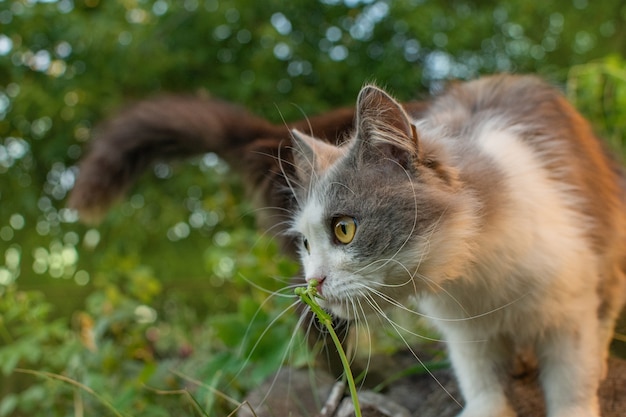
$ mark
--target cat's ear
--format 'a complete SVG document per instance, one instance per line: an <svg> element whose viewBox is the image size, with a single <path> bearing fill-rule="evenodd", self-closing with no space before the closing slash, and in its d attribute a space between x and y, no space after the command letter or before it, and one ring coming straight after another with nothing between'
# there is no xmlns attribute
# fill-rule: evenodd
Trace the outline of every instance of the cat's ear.
<svg viewBox="0 0 626 417"><path fill-rule="evenodd" d="M344 152L342 148L323 141L308 135L293 128L292 133L292 140L293 144L292 149L294 162L297 178L304 183L308 183L315 175L320 175L328 169Z"/></svg>
<svg viewBox="0 0 626 417"><path fill-rule="evenodd" d="M393 160L405 168L409 168L415 160L419 158L420 151L418 134L408 115L400 104L382 89L372 85L367 85L360 91L357 101L356 139L361 142L359 148L361 152L365 152L366 156L378 159L382 157Z"/></svg>

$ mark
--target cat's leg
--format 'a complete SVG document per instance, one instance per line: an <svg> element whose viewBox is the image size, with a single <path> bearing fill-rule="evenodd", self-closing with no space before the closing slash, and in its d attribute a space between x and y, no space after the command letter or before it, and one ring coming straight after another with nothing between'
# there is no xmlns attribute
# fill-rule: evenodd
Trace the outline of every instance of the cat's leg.
<svg viewBox="0 0 626 417"><path fill-rule="evenodd" d="M516 414L510 405L506 397L502 381L503 371L508 363L511 355L511 346L503 339L495 339L497 340L481 341L455 342L449 343L449 354L466 404L463 411L458 417L515 417Z"/></svg>
<svg viewBox="0 0 626 417"><path fill-rule="evenodd" d="M592 313L577 322L575 327L553 329L548 331L537 348L540 370L540 376L545 395L547 412L549 417L599 417L598 389L602 371L602 343L599 339L599 329L597 317Z"/></svg>
<svg viewBox="0 0 626 417"><path fill-rule="evenodd" d="M604 283L604 286L600 288L602 302L598 311L598 315L600 322L599 331L600 345L603 350L601 379L605 378L608 372L607 365L610 345L613 339L616 323L619 317L621 311L626 301L626 273L622 271L620 265L616 265L611 273L607 274L607 278Z"/></svg>

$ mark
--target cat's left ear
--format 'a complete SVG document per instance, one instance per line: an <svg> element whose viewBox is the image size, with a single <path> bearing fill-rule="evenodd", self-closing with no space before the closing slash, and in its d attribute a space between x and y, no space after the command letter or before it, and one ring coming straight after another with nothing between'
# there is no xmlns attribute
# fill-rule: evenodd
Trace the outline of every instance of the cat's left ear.
<svg viewBox="0 0 626 417"><path fill-rule="evenodd" d="M294 164L297 178L305 185L315 176L319 176L329 168L344 152L342 148L315 138L293 128L292 132L292 148Z"/></svg>
<svg viewBox="0 0 626 417"><path fill-rule="evenodd" d="M406 169L410 168L414 161L418 159L420 151L418 134L408 115L401 105L385 91L373 85L367 85L360 91L357 101L357 118L356 122L357 134L357 139L360 143L359 150L376 159L387 158L396 162Z"/></svg>

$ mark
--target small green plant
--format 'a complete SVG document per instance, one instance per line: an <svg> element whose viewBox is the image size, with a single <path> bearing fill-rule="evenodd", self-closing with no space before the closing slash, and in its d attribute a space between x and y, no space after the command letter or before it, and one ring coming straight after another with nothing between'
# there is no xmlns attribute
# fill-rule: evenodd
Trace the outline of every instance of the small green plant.
<svg viewBox="0 0 626 417"><path fill-rule="evenodd" d="M321 308L316 299L321 298L316 287L320 284L316 279L311 279L306 287L299 287L295 288L294 292L303 302L309 306L311 310L316 316L318 320L328 331L336 347L341 360L344 371L344 375L347 381L354 407L356 417L361 417L361 413L355 381L351 371L350 365L347 356L337 335L332 325L332 317L325 311Z"/></svg>

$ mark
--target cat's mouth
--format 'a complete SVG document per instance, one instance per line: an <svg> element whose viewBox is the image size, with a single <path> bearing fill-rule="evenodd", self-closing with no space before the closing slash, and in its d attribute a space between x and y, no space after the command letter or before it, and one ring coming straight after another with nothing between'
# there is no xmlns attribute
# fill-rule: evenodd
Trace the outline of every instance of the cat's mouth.
<svg viewBox="0 0 626 417"><path fill-rule="evenodd" d="M347 298L325 297L322 295L323 298L319 299L318 302L320 306L335 318L348 321L352 321L364 316L373 314L375 311L363 297L357 295Z"/></svg>

